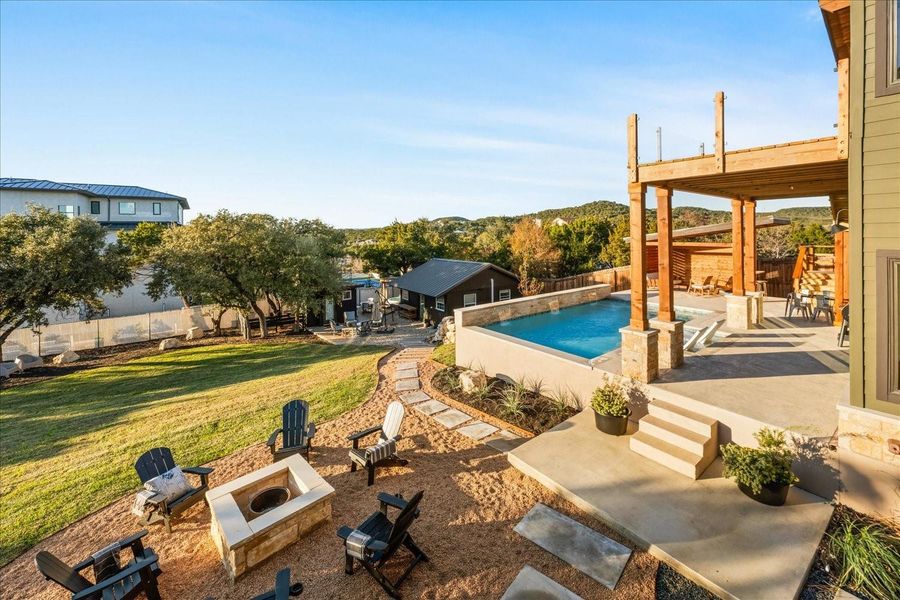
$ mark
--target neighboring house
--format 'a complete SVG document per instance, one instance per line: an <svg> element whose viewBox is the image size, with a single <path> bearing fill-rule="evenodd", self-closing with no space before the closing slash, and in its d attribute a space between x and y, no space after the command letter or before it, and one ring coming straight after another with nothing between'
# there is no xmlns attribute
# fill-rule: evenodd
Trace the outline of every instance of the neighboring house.
<svg viewBox="0 0 900 600"><path fill-rule="evenodd" d="M446 316L452 316L455 309L489 303L519 297L518 284L518 277L514 274L490 263L434 258L398 278L394 285L400 289L401 303L415 308L417 318L424 319L427 310L428 321L436 323Z"/></svg>
<svg viewBox="0 0 900 600"><path fill-rule="evenodd" d="M184 210L189 208L188 202L184 197L135 186L71 183L63 183L44 180L12 178L0 178L0 216L11 213L24 213L29 205L39 205L72 217L83 216L96 220L108 230L107 241L114 241L119 230L135 228L140 221L183 225ZM136 279L132 285L124 289L121 295L111 294L102 296L106 309L104 316L117 317L179 308L184 305L180 297L164 297L154 302L146 293L146 288L142 280ZM58 313L47 314L50 323L69 322L83 319L89 316L83 311L73 311L64 314Z"/></svg>

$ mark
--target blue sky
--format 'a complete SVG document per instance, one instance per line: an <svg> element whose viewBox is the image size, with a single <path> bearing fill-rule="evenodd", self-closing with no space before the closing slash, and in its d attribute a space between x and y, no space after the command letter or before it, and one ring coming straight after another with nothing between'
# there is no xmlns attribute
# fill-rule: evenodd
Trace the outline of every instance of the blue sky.
<svg viewBox="0 0 900 600"><path fill-rule="evenodd" d="M663 126L663 158L696 154L702 141L711 152L713 139L713 94L726 91L726 147L735 148L832 135L837 103L834 61L816 1L797 2L384 4L239 3L83 4L0 3L0 175L10 177L139 185L187 196L196 215L224 208L304 218L318 217L337 226L372 226L424 216L514 214L599 200L626 201L625 122L631 112L640 114L641 161L656 158L655 128ZM727 209L725 200L675 194L675 204ZM820 199L764 203L763 207L826 204Z"/></svg>

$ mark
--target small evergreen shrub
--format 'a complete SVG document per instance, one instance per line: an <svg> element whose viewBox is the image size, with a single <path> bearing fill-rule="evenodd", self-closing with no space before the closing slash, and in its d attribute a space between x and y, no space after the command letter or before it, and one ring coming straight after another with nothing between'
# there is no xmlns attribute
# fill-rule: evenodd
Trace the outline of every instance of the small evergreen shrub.
<svg viewBox="0 0 900 600"><path fill-rule="evenodd" d="M608 379L604 384L596 389L592 395L591 406L598 414L615 417L624 417L628 415L628 406L629 404L627 391L621 383L612 379Z"/></svg>
<svg viewBox="0 0 900 600"><path fill-rule="evenodd" d="M760 448L745 447L732 443L721 447L725 477L732 478L752 490L754 494L759 494L764 485L784 485L796 483L798 480L790 468L795 454L788 446L783 432L768 428L762 428L754 434Z"/></svg>

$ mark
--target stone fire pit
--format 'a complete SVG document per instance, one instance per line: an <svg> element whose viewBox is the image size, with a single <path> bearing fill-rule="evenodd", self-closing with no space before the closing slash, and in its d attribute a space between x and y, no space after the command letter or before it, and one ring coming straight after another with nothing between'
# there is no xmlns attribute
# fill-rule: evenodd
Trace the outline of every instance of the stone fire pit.
<svg viewBox="0 0 900 600"><path fill-rule="evenodd" d="M211 513L211 534L232 582L273 554L294 542L331 517L331 500L335 490L298 454L285 459L210 490L206 494ZM255 511L250 508L252 501Z"/></svg>

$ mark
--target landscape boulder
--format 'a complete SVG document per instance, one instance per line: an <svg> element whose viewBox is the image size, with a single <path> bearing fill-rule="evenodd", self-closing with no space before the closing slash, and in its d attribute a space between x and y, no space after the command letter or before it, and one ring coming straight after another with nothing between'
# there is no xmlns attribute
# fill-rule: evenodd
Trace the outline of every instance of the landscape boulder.
<svg viewBox="0 0 900 600"><path fill-rule="evenodd" d="M0 378L7 378L13 373L18 372L18 367L14 362L10 361L0 363Z"/></svg>
<svg viewBox="0 0 900 600"><path fill-rule="evenodd" d="M487 376L483 373L471 370L464 370L459 375L459 380L463 393L471 393L478 389L482 388L487 385Z"/></svg>
<svg viewBox="0 0 900 600"><path fill-rule="evenodd" d="M200 327L192 327L187 330L185 340L193 340L203 338L205 334L204 330Z"/></svg>
<svg viewBox="0 0 900 600"><path fill-rule="evenodd" d="M456 332L455 321L451 320L446 325L446 329L443 341L449 344L455 344L455 338Z"/></svg>
<svg viewBox="0 0 900 600"><path fill-rule="evenodd" d="M72 363L77 361L81 358L77 353L71 350L67 350L55 356L52 361L56 365L60 365Z"/></svg>
<svg viewBox="0 0 900 600"><path fill-rule="evenodd" d="M181 346L181 342L176 338L169 338L161 340L159 347L160 350L165 350L177 348Z"/></svg>
<svg viewBox="0 0 900 600"><path fill-rule="evenodd" d="M436 342L455 343L455 334L454 317L448 316L442 319L438 325L432 341ZM453 340L448 342L448 335L452 335Z"/></svg>
<svg viewBox="0 0 900 600"><path fill-rule="evenodd" d="M20 371L24 371L28 369L39 367L43 365L43 361L41 357L28 354L21 354L15 359L15 363Z"/></svg>

